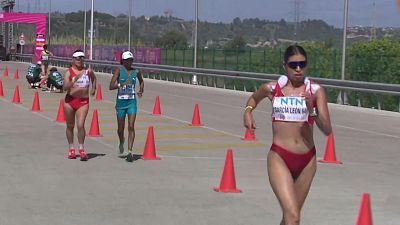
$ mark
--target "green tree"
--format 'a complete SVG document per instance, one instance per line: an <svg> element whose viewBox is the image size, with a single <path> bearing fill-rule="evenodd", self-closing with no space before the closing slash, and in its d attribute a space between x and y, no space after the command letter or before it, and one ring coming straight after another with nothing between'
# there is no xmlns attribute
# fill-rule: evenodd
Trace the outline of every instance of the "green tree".
<svg viewBox="0 0 400 225"><path fill-rule="evenodd" d="M163 48L167 48L186 49L187 47L187 39L185 34L181 32L172 31L165 34L160 38L156 40L156 46Z"/></svg>
<svg viewBox="0 0 400 225"><path fill-rule="evenodd" d="M235 49L244 50L246 45L246 43L242 35L238 35L240 36L235 36L233 40L229 41L225 46L225 49Z"/></svg>

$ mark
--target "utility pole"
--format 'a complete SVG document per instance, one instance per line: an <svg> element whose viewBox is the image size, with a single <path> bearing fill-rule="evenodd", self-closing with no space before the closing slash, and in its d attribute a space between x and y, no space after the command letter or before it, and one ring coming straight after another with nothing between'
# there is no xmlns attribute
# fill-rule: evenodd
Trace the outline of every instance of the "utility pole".
<svg viewBox="0 0 400 225"><path fill-rule="evenodd" d="M52 44L51 43L51 39L50 41L51 37L51 4L52 0L49 0L49 7L48 22L48 45Z"/></svg>
<svg viewBox="0 0 400 225"><path fill-rule="evenodd" d="M195 23L194 40L194 46L193 44L194 51L193 68L197 68L197 53L198 43L197 39L198 29L198 0L195 0ZM195 74L193 74L192 80L192 84L197 85L198 83L197 79L197 75Z"/></svg>
<svg viewBox="0 0 400 225"><path fill-rule="evenodd" d="M371 29L370 40L375 40L376 38L376 26L375 28L376 24L375 25L376 17L376 4L375 0L373 2L373 11L372 20Z"/></svg>
<svg viewBox="0 0 400 225"><path fill-rule="evenodd" d="M132 3L133 5L132 1L134 0L129 0L129 15L128 30L128 50L131 51L131 22L132 18L131 20L132 12Z"/></svg>
<svg viewBox="0 0 400 225"><path fill-rule="evenodd" d="M342 49L342 56L341 75L341 79L344 80L345 80L345 72L346 52L346 44L347 36L348 16L348 0L344 0L344 10L343 29L343 36L342 40L343 44ZM347 97L345 91L341 90L340 93L338 100L338 104L346 104L347 100Z"/></svg>
<svg viewBox="0 0 400 225"><path fill-rule="evenodd" d="M298 27L300 20L300 0L294 0L294 39L296 40L299 38L297 37L298 31Z"/></svg>
<svg viewBox="0 0 400 225"><path fill-rule="evenodd" d="M87 21L87 0L83 0L84 2L84 24L83 39L83 50L86 57L86 43L87 27L86 29Z"/></svg>
<svg viewBox="0 0 400 225"><path fill-rule="evenodd" d="M90 36L90 55L89 59L92 60L93 60L93 24L94 4L94 0L91 0L91 19Z"/></svg>

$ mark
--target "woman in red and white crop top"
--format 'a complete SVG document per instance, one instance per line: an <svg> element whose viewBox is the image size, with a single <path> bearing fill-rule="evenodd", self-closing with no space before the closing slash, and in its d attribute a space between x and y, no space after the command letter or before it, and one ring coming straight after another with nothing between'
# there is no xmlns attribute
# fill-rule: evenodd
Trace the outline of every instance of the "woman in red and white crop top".
<svg viewBox="0 0 400 225"><path fill-rule="evenodd" d="M281 76L277 81L265 83L248 99L244 114L244 126L254 134L255 128L254 119L252 113L260 101L267 97L272 103L272 119L273 143L268 154L267 164L270 184L281 206L283 213L283 217L280 224L300 224L300 212L310 188L313 179L316 171L316 152L313 137L313 121L325 135L329 135L332 131L327 101L324 89L319 85L313 82L305 76L307 65L307 56L305 51L301 46L293 45L287 48L284 55L284 61L283 66L286 72L286 76Z"/></svg>
<svg viewBox="0 0 400 225"><path fill-rule="evenodd" d="M76 158L74 145L73 142L75 119L77 119L78 139L80 160L84 161L89 160L84 150L84 143L86 132L84 127L89 107L89 87L90 89L90 95L94 96L96 89L96 77L92 69L84 69L84 58L85 54L80 50L78 50L73 53L71 66L64 75L64 89L67 93L65 99L64 108L64 112L67 126L66 130L66 134L69 146L68 157L70 159L74 159Z"/></svg>

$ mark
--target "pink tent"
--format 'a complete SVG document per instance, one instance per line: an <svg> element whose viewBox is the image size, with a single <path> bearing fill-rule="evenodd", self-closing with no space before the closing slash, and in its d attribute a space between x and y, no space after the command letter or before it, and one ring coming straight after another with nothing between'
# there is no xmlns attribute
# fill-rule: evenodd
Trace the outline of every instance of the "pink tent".
<svg viewBox="0 0 400 225"><path fill-rule="evenodd" d="M46 42L46 14L21 13L0 13L0 22L17 23L23 23L34 24L36 28L36 34L35 55L35 61L38 61L40 58L40 53L43 49L43 46Z"/></svg>

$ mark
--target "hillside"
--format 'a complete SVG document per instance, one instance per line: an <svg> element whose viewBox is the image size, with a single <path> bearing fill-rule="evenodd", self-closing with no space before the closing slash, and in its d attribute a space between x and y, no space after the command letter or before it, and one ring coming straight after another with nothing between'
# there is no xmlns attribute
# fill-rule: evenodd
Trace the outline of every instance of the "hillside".
<svg viewBox="0 0 400 225"><path fill-rule="evenodd" d="M281 42L293 42L310 41L323 42L328 46L340 47L342 30L326 24L323 20L308 20L300 22L296 27L294 23L287 22L286 20L274 21L256 19L242 19L236 18L230 23L213 23L200 21L198 31L199 46L204 47L223 47L228 42L240 36L249 47L264 47L278 44ZM147 17L142 16L137 18L132 18L132 44L138 46L155 46L159 45L158 41L162 36L171 31L179 32L184 34L186 38L188 46L192 45L193 21L185 21L180 18L159 16ZM97 44L113 44L117 45L127 43L128 35L128 17L124 15L115 16L104 13L94 12L95 42ZM83 24L84 12L80 11L72 13L62 13L56 12L51 15L51 32L52 42L60 44L68 43L75 44L81 44L83 37ZM34 27L23 24L15 27L15 34L19 35L22 31L25 35L28 43L33 41L33 35ZM353 32L355 38L351 40L358 40L357 37L364 39L370 34L364 34L370 30L357 29ZM377 29L377 36L387 36L388 31L397 35L395 31L389 30ZM90 11L87 14L87 30L90 26Z"/></svg>

